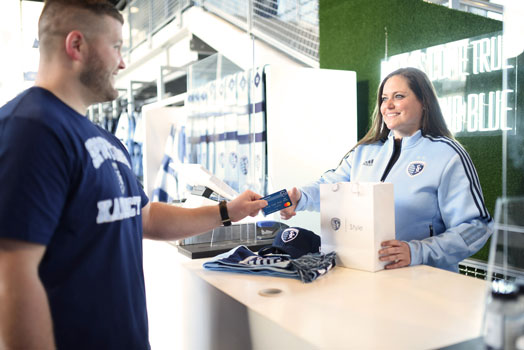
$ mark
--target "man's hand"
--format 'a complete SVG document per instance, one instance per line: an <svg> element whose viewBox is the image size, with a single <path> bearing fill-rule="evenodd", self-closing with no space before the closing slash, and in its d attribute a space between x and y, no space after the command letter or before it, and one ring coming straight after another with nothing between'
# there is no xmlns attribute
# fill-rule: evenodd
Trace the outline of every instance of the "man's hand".
<svg viewBox="0 0 524 350"><path fill-rule="evenodd" d="M411 261L410 250L408 243L403 241L395 240L389 240L381 243L382 249L379 250L379 261L392 261L392 263L386 265L384 269L391 269L409 266Z"/></svg>
<svg viewBox="0 0 524 350"><path fill-rule="evenodd" d="M230 218L232 222L240 221L248 215L253 217L257 215L261 209L268 205L267 201L263 200L260 200L261 196L249 190L247 190L241 194L233 200L227 203L228 213Z"/></svg>
<svg viewBox="0 0 524 350"><path fill-rule="evenodd" d="M287 220L291 218L296 215L295 209L301 197L301 191L300 191L295 187L293 187L291 191L288 191L288 194L291 200L292 204L291 206L280 211L280 215L282 219Z"/></svg>

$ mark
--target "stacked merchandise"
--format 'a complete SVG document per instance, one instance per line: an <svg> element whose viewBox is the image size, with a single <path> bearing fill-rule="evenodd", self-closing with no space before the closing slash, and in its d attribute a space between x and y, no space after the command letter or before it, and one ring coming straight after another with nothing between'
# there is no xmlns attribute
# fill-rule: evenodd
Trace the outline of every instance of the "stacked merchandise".
<svg viewBox="0 0 524 350"><path fill-rule="evenodd" d="M266 125L266 104L265 91L264 68L255 68L250 77L250 94L251 98L250 109L251 121L252 119L251 131L254 136L253 153L253 174L254 180L251 189L256 192L262 194L267 194L267 153L266 142L267 138Z"/></svg>
<svg viewBox="0 0 524 350"><path fill-rule="evenodd" d="M330 271L335 266L336 252L325 254L321 253L321 238L313 232L303 228L292 227L284 229L277 233L272 245L260 249L258 254L243 246L238 246L227 252L217 256L203 265L208 270L240 273L299 279L305 283L312 282Z"/></svg>
<svg viewBox="0 0 524 350"><path fill-rule="evenodd" d="M170 131L167 141L166 140L164 155L161 164L155 179L152 201L171 202L181 199L183 191L182 185L179 178L178 170L180 166L184 162L186 141L185 132L185 128L183 125L179 130L172 124Z"/></svg>
<svg viewBox="0 0 524 350"><path fill-rule="evenodd" d="M215 108L217 112L214 117L215 125L215 136L213 140L215 143L215 169L214 174L220 179L225 179L226 170L226 148L225 139L226 135L225 130L225 117L221 112L222 110L217 106L223 105L224 101L225 85L225 81L221 80L218 85L216 81L209 82L209 86L216 87L216 97L214 101Z"/></svg>
<svg viewBox="0 0 524 350"><path fill-rule="evenodd" d="M261 194L266 194L266 137L265 114L265 97L263 73L263 68L256 69L229 75L192 90L188 91L186 103L188 112L187 131L187 155L186 162L201 164L235 190L239 192L249 189Z"/></svg>
<svg viewBox="0 0 524 350"><path fill-rule="evenodd" d="M238 187L240 192L251 188L250 183L250 176L252 172L250 159L252 159L250 152L250 147L254 141L250 129L249 96L249 72L238 72L236 76L237 107L238 133Z"/></svg>
<svg viewBox="0 0 524 350"><path fill-rule="evenodd" d="M123 110L118 120L114 135L123 143L131 157L132 169L134 173L141 182L143 178L142 154L143 136L143 127L141 111L129 113L127 111Z"/></svg>
<svg viewBox="0 0 524 350"><path fill-rule="evenodd" d="M225 143L226 161L224 182L237 191L239 190L238 183L238 150L239 146L238 139L238 131L239 121L238 116L235 112L235 108L238 104L236 86L236 77L234 74L226 76L222 80L224 87L224 113L225 135Z"/></svg>
<svg viewBox="0 0 524 350"><path fill-rule="evenodd" d="M206 125L206 144L208 157L207 158L207 164L206 168L212 173L216 173L217 164L216 159L216 150L217 142L216 138L218 134L216 130L217 126L216 119L219 114L214 109L216 105L216 86L215 82L211 82L206 84L203 90L206 98L200 109L204 112L205 117L204 118Z"/></svg>

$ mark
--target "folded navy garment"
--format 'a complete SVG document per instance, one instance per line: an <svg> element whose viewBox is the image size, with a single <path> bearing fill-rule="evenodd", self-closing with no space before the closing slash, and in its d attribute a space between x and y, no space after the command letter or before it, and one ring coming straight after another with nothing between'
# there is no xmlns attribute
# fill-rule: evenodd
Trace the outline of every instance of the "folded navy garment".
<svg viewBox="0 0 524 350"><path fill-rule="evenodd" d="M311 253L304 255L296 259L292 259L288 254L273 254L264 256L260 256L243 245L236 247L225 253L218 255L211 260L203 264L204 268L210 270L262 275L291 278L298 279L305 283L311 282L325 274L335 266L335 251L327 254L317 253Z"/></svg>

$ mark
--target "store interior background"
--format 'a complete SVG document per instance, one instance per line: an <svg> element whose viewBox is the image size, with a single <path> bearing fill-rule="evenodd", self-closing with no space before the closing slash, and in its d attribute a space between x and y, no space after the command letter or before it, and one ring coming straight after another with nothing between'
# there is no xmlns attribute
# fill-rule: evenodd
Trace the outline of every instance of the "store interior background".
<svg viewBox="0 0 524 350"><path fill-rule="evenodd" d="M355 1L341 2L335 1L320 1L319 13L320 31L320 64L321 68L342 69L351 69L357 71L358 83L359 138L365 134L369 117L373 111L376 93L380 80L380 62L385 56L385 27L388 34L388 56L499 31L503 30L503 23L499 20L447 8L422 1ZM506 155L507 173L503 180L503 169L504 164L502 132L489 135L478 133L457 138L470 154L478 172L488 210L494 215L496 199L504 194L508 196L515 196L524 194L524 179L521 161L523 154L515 143L522 145L522 130L517 125L516 134L507 136L506 147L519 153ZM518 80L522 87L523 55L519 57ZM474 257L487 261L488 253L488 245ZM501 84L503 71L499 70L492 79L499 79ZM522 91L518 91L518 96L522 96Z"/></svg>
<svg viewBox="0 0 524 350"><path fill-rule="evenodd" d="M128 1L123 11L127 23L132 22L133 26L124 25L125 50L124 55L128 68L119 75L117 85L127 100L131 93L137 105L177 106L183 108L176 112L182 114L187 92L194 83L187 77L191 67L219 52L236 68L243 70L254 69L268 63L292 67L305 67L355 71L357 75L357 136L361 139L369 125L381 76L381 61L386 57L460 40L502 31L506 34L524 33L524 26L515 25L512 16L521 13L491 12L476 8L472 9L456 0L427 2L420 0L303 0L291 1L263 0L250 2L251 9L244 1L135 1ZM524 132L522 122L523 81L524 57L521 47L512 78L515 82L514 104L515 122L511 131L456 136L471 156L478 172L488 210L494 216L496 199L503 196L511 197L524 195ZM3 54L0 59L0 103L4 103L32 84L38 65L37 20L42 7L42 2L10 0L3 2L0 14L0 39ZM255 2L273 10L275 15L289 16L289 22L295 22L299 7L303 9L302 28L315 44L304 50L286 46L290 38L279 38L277 33L265 34L257 30L268 17L255 15L240 25L227 11L256 11ZM184 295L164 295L171 287L147 291L151 317L164 310L178 310ZM164 334L174 334L172 323L176 317L163 315L161 322L151 322L152 344ZM147 264L148 252L145 245L145 272L150 281L162 281L176 287L176 277L165 278L165 270ZM154 28L148 20L149 16L140 11L151 4L158 5L165 10L166 20ZM90 117L95 119L111 108L116 108L115 104L105 104L91 108ZM161 265L174 263L170 258L171 246L154 246L163 252ZM174 300L172 305L155 308L149 300ZM474 258L487 263L489 250L488 244ZM520 0L490 1L496 9L502 4L515 6ZM490 78L505 85L504 70L499 70ZM325 152L336 152L341 159L348 149L333 149L325 143ZM174 341L165 336L157 342L167 344ZM319 115L319 120L304 120L312 126L323 118ZM158 81L163 81L163 89L158 89ZM517 47L523 43L513 42ZM168 67L162 71L159 66ZM321 174L314 174L312 180Z"/></svg>
<svg viewBox="0 0 524 350"><path fill-rule="evenodd" d="M367 130L375 102L376 91L381 78L381 61L386 57L503 30L502 1L491 1L492 11L463 4L459 1L387 0L362 0L342 1L330 0L272 1L256 1L251 4L252 18L244 18L243 30L238 29L238 14L250 10L246 1L146 1L118 1L127 22L124 28L124 57L128 67L119 75L117 83L123 95L133 95L136 105L157 102L175 96L171 105L184 105L185 92L195 83L188 80L188 68L218 52L235 69L247 70L267 64L355 71L357 75L357 139L361 138ZM496 199L501 196L518 196L524 193L522 131L518 124L522 118L517 117L514 129L504 136L502 132L459 134L457 138L471 155L478 172L488 209L493 216ZM12 53L1 57L0 101L5 102L18 92L32 85L38 62L37 21L43 2L8 0L3 6L0 36L5 47L3 51ZM273 15L283 22L296 25L295 32L284 27L268 30L271 24L262 22ZM522 82L523 58L520 54L515 70L517 85ZM159 92L157 85L160 65L166 67L163 73L164 91ZM488 250L487 246L473 257L487 262ZM523 102L522 89L515 89L515 107ZM503 70L498 70L488 78L502 83ZM347 149L329 149L341 158ZM228 64L222 64L222 76L227 74ZM95 119L101 110L101 106L94 106ZM158 16L154 25L148 19ZM106 104L102 109L112 108Z"/></svg>

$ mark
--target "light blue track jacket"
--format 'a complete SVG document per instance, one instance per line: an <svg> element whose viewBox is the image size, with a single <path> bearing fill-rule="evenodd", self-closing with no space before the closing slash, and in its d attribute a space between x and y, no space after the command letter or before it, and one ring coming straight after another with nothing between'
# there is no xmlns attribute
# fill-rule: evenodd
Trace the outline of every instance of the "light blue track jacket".
<svg viewBox="0 0 524 350"><path fill-rule="evenodd" d="M493 222L485 206L481 188L475 168L468 154L458 142L445 137L422 136L420 130L413 135L402 139L400 156L384 180L394 184L396 239L408 242L411 252L411 265L424 264L457 272L459 262L475 253L485 244L493 229ZM319 184L354 181L359 182L379 182L393 153L394 147L393 132L387 140L367 145L361 145L349 153L337 168L328 171L318 180L300 188L302 195L296 210L320 210ZM430 235L430 226L434 233Z"/></svg>

